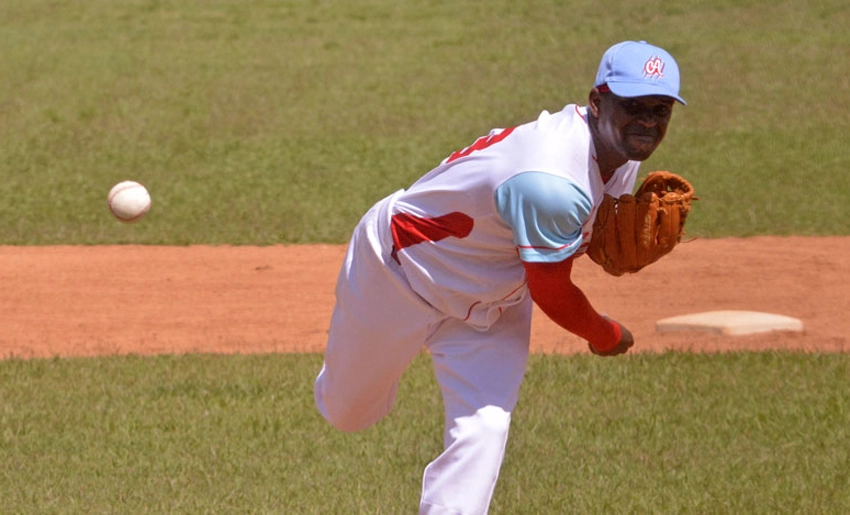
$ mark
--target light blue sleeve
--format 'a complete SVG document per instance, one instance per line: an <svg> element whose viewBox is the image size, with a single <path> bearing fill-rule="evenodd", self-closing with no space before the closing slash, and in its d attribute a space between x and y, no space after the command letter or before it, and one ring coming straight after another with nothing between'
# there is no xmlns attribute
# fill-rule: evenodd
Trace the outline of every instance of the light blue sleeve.
<svg viewBox="0 0 850 515"><path fill-rule="evenodd" d="M495 193L496 208L501 217L513 230L514 242L518 248L521 260L528 262L560 262L574 254L582 243L582 226L589 216L592 206L589 196L575 184L567 179L543 172L524 172L513 177L498 187Z"/></svg>

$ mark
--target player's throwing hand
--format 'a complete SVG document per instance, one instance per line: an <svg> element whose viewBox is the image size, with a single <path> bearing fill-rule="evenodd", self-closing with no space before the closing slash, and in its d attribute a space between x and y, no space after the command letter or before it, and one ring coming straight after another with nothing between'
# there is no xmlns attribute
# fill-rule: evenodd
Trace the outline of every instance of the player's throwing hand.
<svg viewBox="0 0 850 515"><path fill-rule="evenodd" d="M618 342L613 347L606 349L599 348L592 343L588 343L589 350L594 354L603 357L609 357L624 354L634 345L634 338L630 331L622 325L615 321L608 319L613 324L618 327L621 336Z"/></svg>

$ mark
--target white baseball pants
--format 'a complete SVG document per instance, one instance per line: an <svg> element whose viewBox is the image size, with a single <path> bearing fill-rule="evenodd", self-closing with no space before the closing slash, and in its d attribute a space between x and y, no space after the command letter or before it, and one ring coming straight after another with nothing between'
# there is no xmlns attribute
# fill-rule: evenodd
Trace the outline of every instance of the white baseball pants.
<svg viewBox="0 0 850 515"><path fill-rule="evenodd" d="M389 230L391 196L375 205L363 218L355 230L337 284L337 302L333 311L324 363L315 383L315 401L322 415L334 426L345 431L356 431L372 425L392 411L400 378L410 363L425 346L430 352L445 405L444 452L425 468L420 505L420 514L483 514L487 512L504 455L512 411L516 403L527 363L532 307L530 298L505 310L500 319L486 332L481 332L454 318L447 318L411 290L400 266L391 256L392 242Z"/></svg>

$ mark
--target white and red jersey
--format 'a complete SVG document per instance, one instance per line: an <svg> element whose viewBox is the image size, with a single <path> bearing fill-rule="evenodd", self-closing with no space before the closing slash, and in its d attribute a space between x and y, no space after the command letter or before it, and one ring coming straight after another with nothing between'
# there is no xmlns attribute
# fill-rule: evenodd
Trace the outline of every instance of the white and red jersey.
<svg viewBox="0 0 850 515"><path fill-rule="evenodd" d="M406 190L394 195L391 226L395 248L394 253L413 289L434 307L481 330L488 328L499 316L502 308L520 302L527 294L525 271L521 261L560 261L583 251L589 241L596 210L605 192L614 196L632 192L640 163L631 161L619 168L607 183L602 183L586 118L586 109L571 103L558 113L542 112L536 121L511 128L494 130L468 147L454 153Z"/></svg>

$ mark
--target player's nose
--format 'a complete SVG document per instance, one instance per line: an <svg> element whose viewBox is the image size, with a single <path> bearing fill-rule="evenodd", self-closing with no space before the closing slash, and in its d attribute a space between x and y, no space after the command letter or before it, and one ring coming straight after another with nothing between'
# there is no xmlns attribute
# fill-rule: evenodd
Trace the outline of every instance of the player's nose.
<svg viewBox="0 0 850 515"><path fill-rule="evenodd" d="M637 116L637 122L646 127L653 127L657 125L660 121L660 117L650 110L644 110L641 114Z"/></svg>

